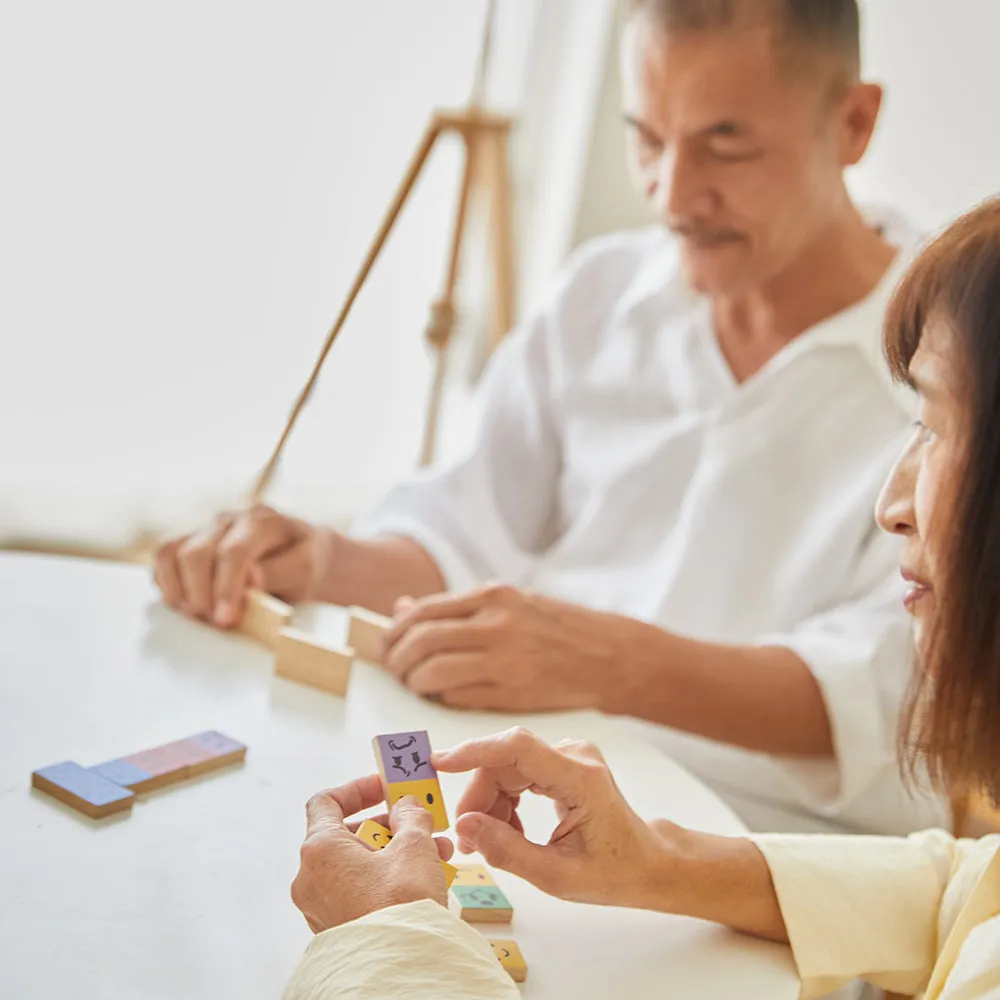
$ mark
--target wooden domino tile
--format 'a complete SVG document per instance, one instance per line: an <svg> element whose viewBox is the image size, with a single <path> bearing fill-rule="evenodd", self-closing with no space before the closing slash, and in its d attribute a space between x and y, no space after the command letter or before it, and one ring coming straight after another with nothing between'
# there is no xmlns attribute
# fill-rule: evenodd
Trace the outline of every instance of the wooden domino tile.
<svg viewBox="0 0 1000 1000"><path fill-rule="evenodd" d="M68 761L37 770L32 775L32 786L96 820L115 813L130 811L135 798L133 793L74 762Z"/></svg>
<svg viewBox="0 0 1000 1000"><path fill-rule="evenodd" d="M508 973L515 982L524 982L527 977L528 967L517 943L511 940L488 940L501 965Z"/></svg>
<svg viewBox="0 0 1000 1000"><path fill-rule="evenodd" d="M149 792L242 761L247 753L246 746L216 731L207 731L188 738L97 765L89 770L96 774L136 793Z"/></svg>
<svg viewBox="0 0 1000 1000"><path fill-rule="evenodd" d="M359 839L379 850L386 848L393 836L390 830L371 819L365 819L358 828L356 835ZM446 888L450 888L457 874L457 869L449 863L442 860L441 865L445 875Z"/></svg>
<svg viewBox="0 0 1000 1000"><path fill-rule="evenodd" d="M388 808L400 799L409 795L413 795L434 818L434 830L439 832L448 829L449 823L436 771L430 761L431 750L427 731L418 731L380 735L373 738L373 744Z"/></svg>
<svg viewBox="0 0 1000 1000"><path fill-rule="evenodd" d="M450 898L452 907L461 919L470 923L507 923L513 919L513 906L497 885L460 885L452 884Z"/></svg>
<svg viewBox="0 0 1000 1000"><path fill-rule="evenodd" d="M486 866L479 864L466 864L457 866L455 885L496 885L495 881Z"/></svg>
<svg viewBox="0 0 1000 1000"><path fill-rule="evenodd" d="M350 622L348 636L348 645L354 650L357 657L363 660L378 664L382 659L382 637L391 624L391 619L360 607L351 607L350 612Z"/></svg>
<svg viewBox="0 0 1000 1000"><path fill-rule="evenodd" d="M354 650L349 648L337 649L319 642L308 634L295 629L285 627L280 629L275 646L275 673L280 676L340 696L345 695L354 658Z"/></svg>
<svg viewBox="0 0 1000 1000"><path fill-rule="evenodd" d="M280 630L291 622L292 614L292 607L269 594L254 590L247 594L245 611L238 630L271 649L275 648Z"/></svg>
<svg viewBox="0 0 1000 1000"><path fill-rule="evenodd" d="M391 831L374 820L366 819L361 824L355 834L358 838L378 850L384 849L392 839Z"/></svg>

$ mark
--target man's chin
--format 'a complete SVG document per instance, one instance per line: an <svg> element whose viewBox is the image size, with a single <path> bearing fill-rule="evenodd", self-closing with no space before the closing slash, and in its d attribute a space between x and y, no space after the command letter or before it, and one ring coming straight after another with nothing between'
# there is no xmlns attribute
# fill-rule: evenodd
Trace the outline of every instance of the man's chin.
<svg viewBox="0 0 1000 1000"><path fill-rule="evenodd" d="M685 248L682 252L682 264L684 279L689 288L696 293L710 297L722 296L734 294L752 283L746 269L731 248L723 248L716 250L692 250Z"/></svg>

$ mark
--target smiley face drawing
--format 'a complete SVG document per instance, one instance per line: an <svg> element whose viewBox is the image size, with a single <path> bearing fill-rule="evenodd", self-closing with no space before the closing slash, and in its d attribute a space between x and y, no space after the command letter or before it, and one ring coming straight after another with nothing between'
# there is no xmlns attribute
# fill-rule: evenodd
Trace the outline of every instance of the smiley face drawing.
<svg viewBox="0 0 1000 1000"><path fill-rule="evenodd" d="M373 820L367 819L358 828L356 836L363 841L379 850L384 849L392 839L392 832Z"/></svg>
<svg viewBox="0 0 1000 1000"><path fill-rule="evenodd" d="M524 982L527 976L527 964L516 942L512 940L490 940L489 943L501 965L508 973L515 982Z"/></svg>

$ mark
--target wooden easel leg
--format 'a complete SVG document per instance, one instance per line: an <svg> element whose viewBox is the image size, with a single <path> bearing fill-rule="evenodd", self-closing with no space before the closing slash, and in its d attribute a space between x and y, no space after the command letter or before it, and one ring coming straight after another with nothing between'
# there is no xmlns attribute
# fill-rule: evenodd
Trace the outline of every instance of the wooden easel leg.
<svg viewBox="0 0 1000 1000"><path fill-rule="evenodd" d="M463 136L465 147L465 161L450 250L444 290L441 298L434 303L426 338L435 353L435 372L431 389L420 459L420 466L425 467L432 463L436 446L441 404L445 380L447 353L454 325L454 294L456 289L469 207L479 159L476 141L466 132Z"/></svg>
<svg viewBox="0 0 1000 1000"><path fill-rule="evenodd" d="M490 349L491 354L515 323L515 284L511 208L511 194L508 161L508 130L497 130L484 137L484 148L490 196L490 220L493 273L493 314Z"/></svg>
<svg viewBox="0 0 1000 1000"><path fill-rule="evenodd" d="M293 408L279 441L253 487L250 499L251 506L258 503L271 483L285 446L298 419L314 388L328 354L344 325L354 303L389 236L441 132L441 126L436 119L430 123L414 153L359 271L352 284L347 297L327 336L325 343L308 379Z"/></svg>

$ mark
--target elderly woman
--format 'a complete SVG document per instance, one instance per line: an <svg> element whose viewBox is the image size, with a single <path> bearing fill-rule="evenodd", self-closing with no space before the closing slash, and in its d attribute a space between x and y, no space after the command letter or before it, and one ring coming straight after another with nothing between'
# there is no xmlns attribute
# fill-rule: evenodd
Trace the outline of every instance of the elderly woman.
<svg viewBox="0 0 1000 1000"><path fill-rule="evenodd" d="M769 836L734 840L687 831L665 821L644 822L630 809L596 750L586 745L548 746L521 729L436 754L434 763L441 772L474 772L458 810L458 845L558 896L579 901L652 909L717 921L752 935L791 943L806 997L817 997L859 977L893 991L951 1000L1000 999L1000 837L961 842L940 831L896 838ZM914 617L919 660L900 734L907 766L924 761L937 787L957 791L983 790L1000 800L1000 200L971 212L925 250L899 288L885 326L886 351L894 375L917 390L920 419L880 498L876 517L882 529L902 537L907 607ZM450 856L451 844L432 839L430 817L412 800L402 800L389 816L397 837L378 854L354 838L344 818L378 803L382 793L376 776L316 796L309 804L309 828L293 895L317 936L288 988L287 997L507 998L519 996L480 936L449 914L439 856ZM561 821L545 846L526 841L517 814L520 795L528 790L554 799Z"/></svg>

